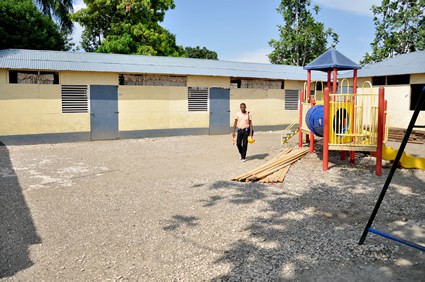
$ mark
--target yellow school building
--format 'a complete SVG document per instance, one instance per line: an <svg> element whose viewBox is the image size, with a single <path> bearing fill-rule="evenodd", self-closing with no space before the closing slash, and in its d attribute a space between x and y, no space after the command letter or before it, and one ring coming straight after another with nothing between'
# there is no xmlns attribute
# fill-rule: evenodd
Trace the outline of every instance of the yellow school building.
<svg viewBox="0 0 425 282"><path fill-rule="evenodd" d="M48 143L148 137L205 134L230 134L239 104L244 102L251 113L256 131L267 130L281 130L298 119L299 91L304 88L307 77L306 71L301 67L280 65L166 57L33 50L7 49L0 52L0 141L7 144ZM374 81L373 87L385 86L391 127L407 127L413 103L417 96L418 89L425 85L425 52L415 52L414 66L403 68L396 66L402 72L392 73L393 68L376 64L358 70L359 88L365 80ZM326 80L326 74L314 71L312 80ZM419 120L425 125L425 116L421 113Z"/></svg>

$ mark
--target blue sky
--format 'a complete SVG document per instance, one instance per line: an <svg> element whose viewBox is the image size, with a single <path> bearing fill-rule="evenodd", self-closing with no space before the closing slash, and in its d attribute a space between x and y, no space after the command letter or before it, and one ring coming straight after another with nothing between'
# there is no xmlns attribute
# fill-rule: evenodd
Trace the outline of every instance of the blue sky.
<svg viewBox="0 0 425 282"><path fill-rule="evenodd" d="M165 20L160 24L176 36L177 44L186 47L204 47L217 53L220 60L248 62L268 63L267 56L272 50L267 43L272 39L279 39L278 29L277 25L283 25L283 20L276 10L281 1L277 0L174 0L176 8L166 12ZM373 14L370 10L372 4L380 5L381 0L312 0L312 5L317 4L322 8L316 20L324 23L326 28L331 27L339 36L340 41L336 49L354 61L359 62L367 51L371 51L370 44L374 40L375 28L373 21ZM76 0L73 9L77 10L84 6L83 0ZM78 41L81 34L81 27L77 27L74 34L74 41Z"/></svg>

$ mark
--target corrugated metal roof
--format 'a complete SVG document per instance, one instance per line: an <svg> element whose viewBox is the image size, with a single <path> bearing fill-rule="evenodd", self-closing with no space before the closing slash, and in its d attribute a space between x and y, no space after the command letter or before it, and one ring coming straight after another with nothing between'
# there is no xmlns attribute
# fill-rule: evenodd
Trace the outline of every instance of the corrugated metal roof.
<svg viewBox="0 0 425 282"><path fill-rule="evenodd" d="M364 66L362 69L358 70L358 77L365 77L382 76L395 75L410 74L425 73L425 51L418 51L399 55L374 64Z"/></svg>
<svg viewBox="0 0 425 282"><path fill-rule="evenodd" d="M110 72L119 73L142 73L188 75L219 76L249 78L299 80L305 81L307 77L306 71L302 67L271 64L252 63L197 59L169 57L112 54L96 53L55 51L12 49L0 50L0 69L18 69L64 71ZM421 73L425 73L425 51L416 51L385 60L381 62L365 66L358 70L358 77L365 77ZM327 80L324 73L312 71L312 80ZM340 77L352 77L352 71L344 71L339 74Z"/></svg>
<svg viewBox="0 0 425 282"><path fill-rule="evenodd" d="M225 61L169 57L112 54L77 52L12 49L0 50L0 68L13 69L47 70L60 71L77 71L100 72L129 73L141 73L164 74L215 76L271 79L306 80L307 74L302 67L272 64L250 63ZM324 79L323 75L318 73L314 75L314 79Z"/></svg>

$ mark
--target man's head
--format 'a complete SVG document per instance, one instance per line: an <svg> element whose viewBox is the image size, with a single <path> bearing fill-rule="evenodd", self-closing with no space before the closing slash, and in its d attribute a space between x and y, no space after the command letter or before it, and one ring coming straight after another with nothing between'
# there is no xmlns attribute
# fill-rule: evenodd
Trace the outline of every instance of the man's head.
<svg viewBox="0 0 425 282"><path fill-rule="evenodd" d="M244 114L246 111L246 104L245 103L241 103L240 105L240 109Z"/></svg>

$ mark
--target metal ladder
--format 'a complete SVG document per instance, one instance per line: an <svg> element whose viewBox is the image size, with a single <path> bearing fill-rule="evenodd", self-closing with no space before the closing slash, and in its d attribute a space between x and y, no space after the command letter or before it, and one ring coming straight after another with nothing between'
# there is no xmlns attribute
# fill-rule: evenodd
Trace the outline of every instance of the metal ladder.
<svg viewBox="0 0 425 282"><path fill-rule="evenodd" d="M285 144L286 143L295 135L299 132L299 130L298 126L294 129L295 126L298 125L298 118L293 122L285 129L283 131L281 134L281 144Z"/></svg>

